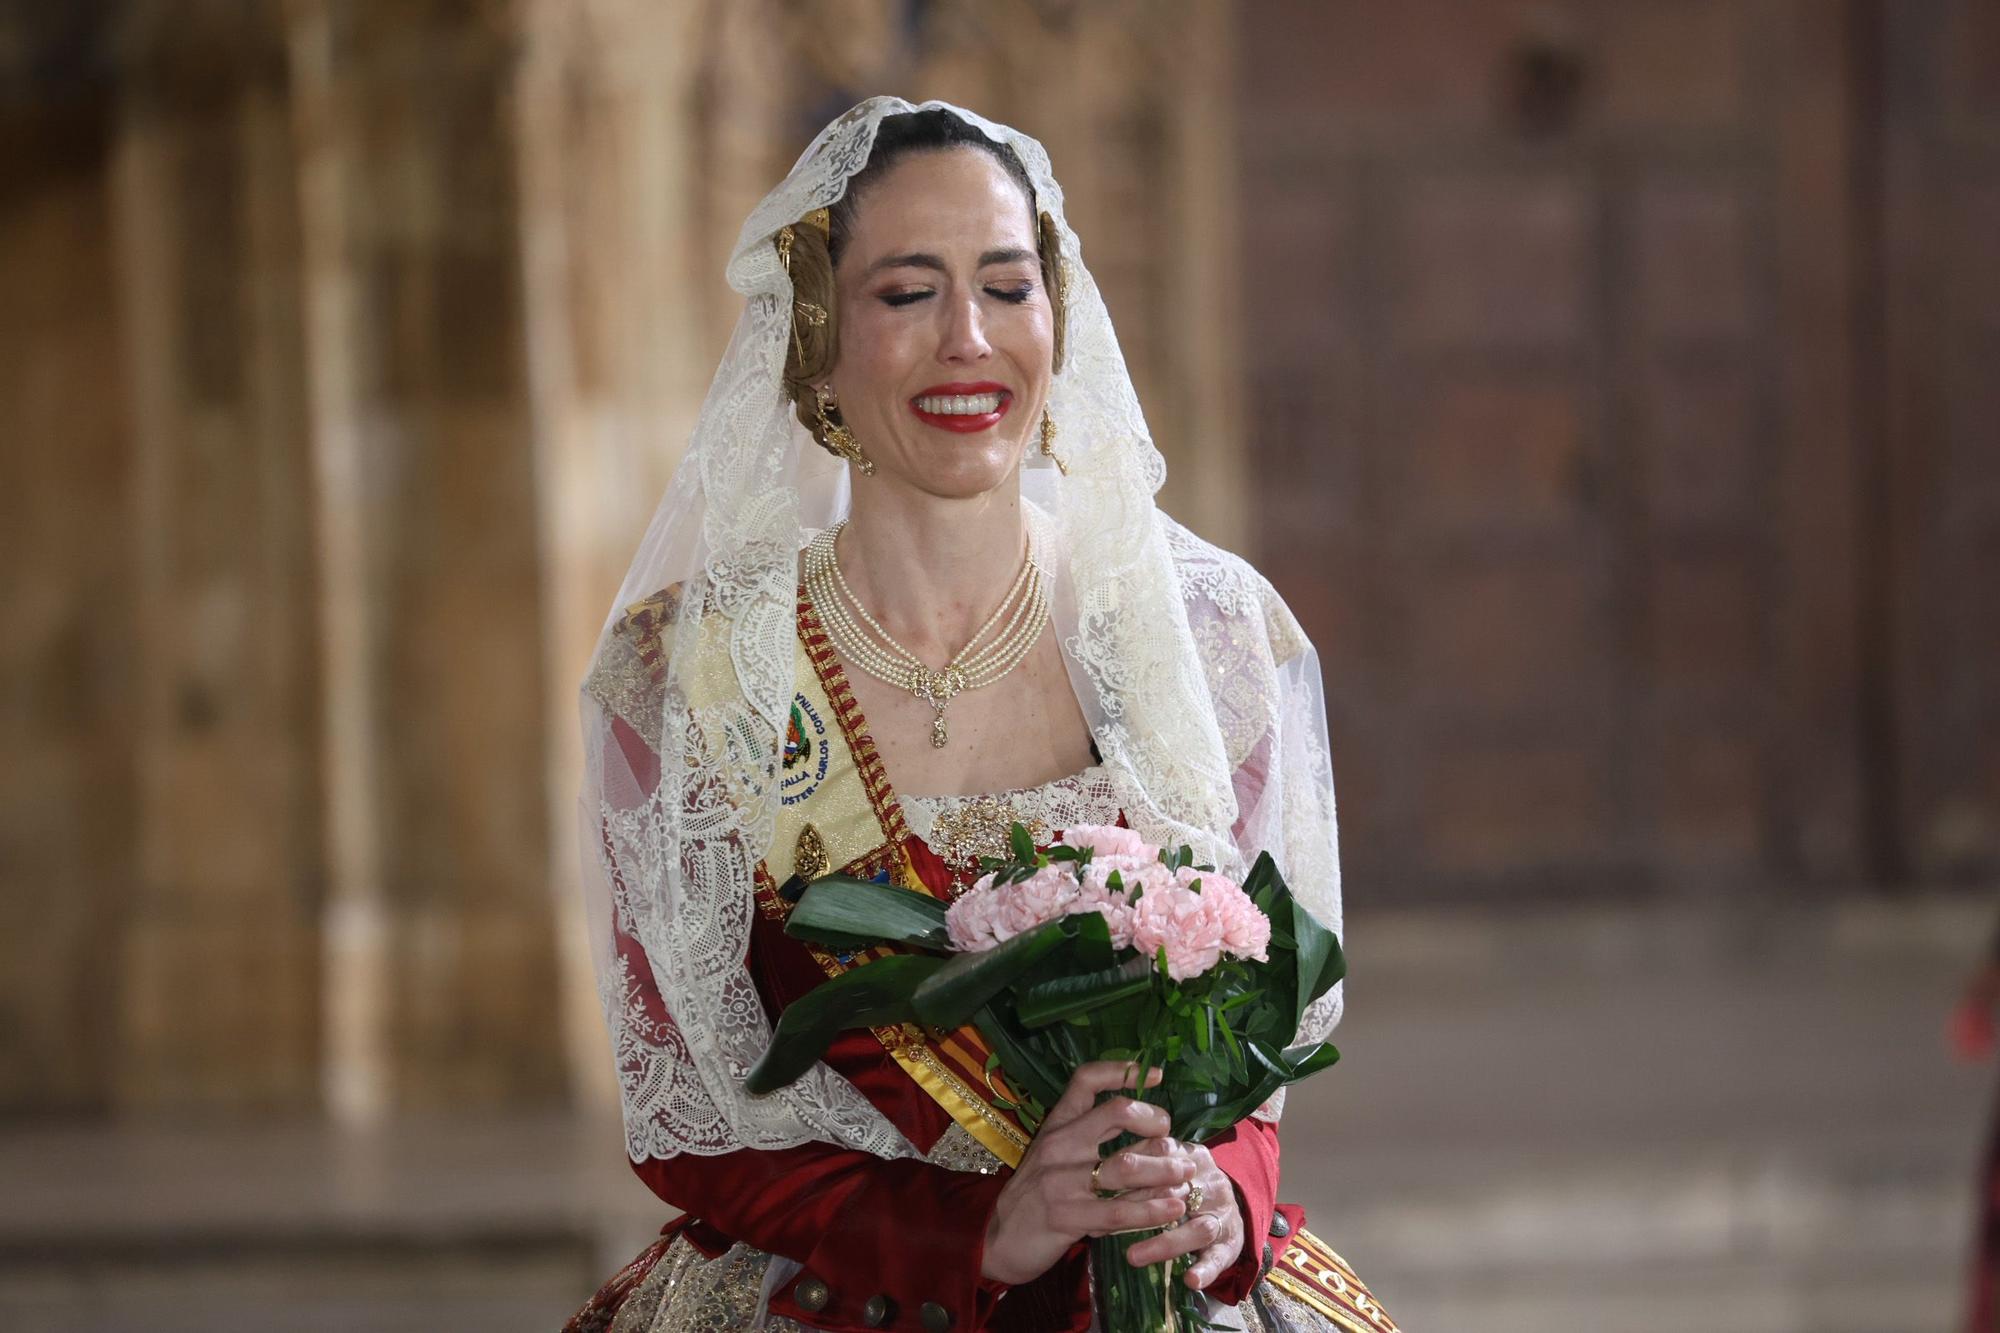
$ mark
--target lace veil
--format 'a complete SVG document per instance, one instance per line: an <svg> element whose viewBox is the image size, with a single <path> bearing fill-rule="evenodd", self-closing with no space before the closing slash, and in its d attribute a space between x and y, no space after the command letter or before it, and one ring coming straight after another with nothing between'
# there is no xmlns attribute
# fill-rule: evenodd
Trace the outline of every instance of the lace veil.
<svg viewBox="0 0 2000 1333"><path fill-rule="evenodd" d="M1270 585L1244 562L1197 539L1155 507L1163 474L1100 293L1090 277L1043 147L1033 139L946 104L871 98L826 127L744 224L726 273L747 304L700 412L690 444L625 578L582 694L585 771L580 810L593 956L619 1076L628 1149L634 1160L826 1141L893 1158L916 1151L858 1091L823 1064L783 1091L753 1098L741 1082L768 1042L769 1024L745 966L756 870L773 837L783 732L794 695L796 555L813 533L847 511L848 467L824 453L795 421L781 385L794 296L772 241L780 228L837 199L867 160L883 117L940 106L1017 152L1057 230L1069 274L1065 362L1050 391L1069 476L1031 452L1021 486L1049 537L1053 613L1074 688L1106 764L1122 785L1127 820L1150 841L1182 843L1239 874L1257 851L1268 848L1313 914L1338 932L1341 922L1334 805L1318 659ZM1329 1032L1342 1007L1338 988L1314 1007L1304 1039Z"/></svg>

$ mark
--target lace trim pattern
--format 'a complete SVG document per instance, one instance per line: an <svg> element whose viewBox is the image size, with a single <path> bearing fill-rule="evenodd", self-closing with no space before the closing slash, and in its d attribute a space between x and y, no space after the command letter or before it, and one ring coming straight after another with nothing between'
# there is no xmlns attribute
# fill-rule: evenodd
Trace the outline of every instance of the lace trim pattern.
<svg viewBox="0 0 2000 1333"><path fill-rule="evenodd" d="M954 1121L939 1138L925 1158L930 1164L954 1171L989 1175L997 1173L1004 1165L994 1153L976 1140L964 1127Z"/></svg>
<svg viewBox="0 0 2000 1333"><path fill-rule="evenodd" d="M985 794L944 796L900 796L904 817L910 829L957 875L966 876L978 866L979 858L1006 856L1012 823L1022 823L1040 845L1065 829L1079 825L1116 823L1121 814L1121 786L1114 771L1100 765L1037 787Z"/></svg>
<svg viewBox="0 0 2000 1333"><path fill-rule="evenodd" d="M623 1305L610 1333L735 1333L739 1330L763 1329L778 1333L811 1333L811 1329L795 1320L765 1313L765 1287L772 1256L741 1243L711 1260L685 1238L678 1239Z"/></svg>

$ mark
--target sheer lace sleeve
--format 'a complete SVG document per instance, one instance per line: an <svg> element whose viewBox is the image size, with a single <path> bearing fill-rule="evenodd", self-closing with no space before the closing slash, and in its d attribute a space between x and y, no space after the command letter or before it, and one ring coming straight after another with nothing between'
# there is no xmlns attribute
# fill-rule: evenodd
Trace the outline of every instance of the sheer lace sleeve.
<svg viewBox="0 0 2000 1333"><path fill-rule="evenodd" d="M1246 562L1169 523L1169 538L1189 619L1232 774L1236 813L1230 839L1245 863L1269 850L1296 896L1328 929L1342 933L1341 892L1334 796L1318 655L1271 584ZM1303 1022L1299 1040L1322 1040L1340 1020L1344 982L1314 1004ZM1274 1119L1282 1105L1282 1092L1264 1112Z"/></svg>

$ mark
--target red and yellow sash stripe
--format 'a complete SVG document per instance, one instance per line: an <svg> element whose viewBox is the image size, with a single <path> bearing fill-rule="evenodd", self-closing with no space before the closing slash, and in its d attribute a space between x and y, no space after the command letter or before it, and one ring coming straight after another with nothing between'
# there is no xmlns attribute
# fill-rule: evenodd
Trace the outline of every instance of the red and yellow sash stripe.
<svg viewBox="0 0 2000 1333"><path fill-rule="evenodd" d="M1299 1229L1277 1259L1266 1279L1272 1287L1326 1318L1345 1333L1400 1333L1396 1326L1344 1259L1308 1230Z"/></svg>
<svg viewBox="0 0 2000 1333"><path fill-rule="evenodd" d="M801 589L798 610L800 650L810 668L797 673L801 698L814 712L832 714L839 736L827 735L830 764L807 798L784 808L767 868L774 882L791 877L797 840L808 827L826 854L826 866L864 879L885 874L900 886L941 898L945 895L916 872L904 850L910 835L881 760L824 628ZM975 1139L1012 1167L1021 1161L1031 1137L1015 1113L1000 1107L986 1072L991 1048L970 1025L945 1033L906 1025L874 1032L901 1067ZM882 947L850 956L845 961L816 947L811 952L829 977L893 951Z"/></svg>

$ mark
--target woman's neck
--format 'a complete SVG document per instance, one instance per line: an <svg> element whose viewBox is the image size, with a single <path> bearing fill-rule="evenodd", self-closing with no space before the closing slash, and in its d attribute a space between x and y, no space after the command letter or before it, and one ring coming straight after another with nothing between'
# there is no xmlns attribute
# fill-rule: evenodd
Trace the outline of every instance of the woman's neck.
<svg viewBox="0 0 2000 1333"><path fill-rule="evenodd" d="M855 488L850 517L835 550L846 582L867 609L900 644L930 664L940 665L963 650L1013 585L1026 551L1026 514L1015 485L1004 485L989 494L966 500L947 501L864 484Z"/></svg>

